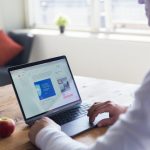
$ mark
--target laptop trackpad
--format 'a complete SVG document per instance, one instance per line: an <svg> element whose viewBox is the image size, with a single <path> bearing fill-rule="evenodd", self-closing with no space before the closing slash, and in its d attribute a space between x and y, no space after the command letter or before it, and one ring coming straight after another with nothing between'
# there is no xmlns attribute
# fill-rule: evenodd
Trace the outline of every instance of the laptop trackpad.
<svg viewBox="0 0 150 150"><path fill-rule="evenodd" d="M74 136L82 132L94 127L94 125L92 125L89 123L89 119L86 115L85 117L82 117L78 119L65 124L61 126L62 131L64 131L67 135L72 136Z"/></svg>
<svg viewBox="0 0 150 150"><path fill-rule="evenodd" d="M99 121L104 119L109 118L109 114L108 112L104 112L106 113L99 114L96 118L93 124L90 124L89 121L89 117L85 116L78 119L65 124L61 126L62 131L64 131L67 135L72 136L74 136L82 132L95 127Z"/></svg>

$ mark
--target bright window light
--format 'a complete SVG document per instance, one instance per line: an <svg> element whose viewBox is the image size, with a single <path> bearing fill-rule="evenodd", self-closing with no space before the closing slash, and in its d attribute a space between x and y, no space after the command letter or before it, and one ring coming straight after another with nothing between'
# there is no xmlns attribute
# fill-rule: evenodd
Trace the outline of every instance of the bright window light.
<svg viewBox="0 0 150 150"><path fill-rule="evenodd" d="M62 15L68 18L69 21L68 26L73 29L88 28L90 25L90 0L38 0L34 1L35 5L35 14L34 18L35 24L37 27L40 26L54 27L55 25L55 20L57 17Z"/></svg>
<svg viewBox="0 0 150 150"><path fill-rule="evenodd" d="M68 18L69 21L67 29L72 30L79 30L81 31L86 30L94 32L104 31L108 32L110 31L115 32L120 29L128 29L127 32L131 29L132 30L146 30L148 26L147 25L147 21L145 13L145 5L142 5L138 4L138 0L28 0L27 11L28 9L28 20L30 27L41 28L56 28L55 20L58 16L62 15Z"/></svg>

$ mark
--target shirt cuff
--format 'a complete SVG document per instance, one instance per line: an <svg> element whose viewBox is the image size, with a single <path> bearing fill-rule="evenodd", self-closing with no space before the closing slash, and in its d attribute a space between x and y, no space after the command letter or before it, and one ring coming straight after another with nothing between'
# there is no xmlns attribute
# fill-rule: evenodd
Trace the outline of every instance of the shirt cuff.
<svg viewBox="0 0 150 150"><path fill-rule="evenodd" d="M36 136L35 143L38 148L43 148L44 146L45 145L46 145L49 139L50 139L52 134L59 132L62 132L60 130L56 128L52 128L49 126L48 126L44 128L39 131Z"/></svg>

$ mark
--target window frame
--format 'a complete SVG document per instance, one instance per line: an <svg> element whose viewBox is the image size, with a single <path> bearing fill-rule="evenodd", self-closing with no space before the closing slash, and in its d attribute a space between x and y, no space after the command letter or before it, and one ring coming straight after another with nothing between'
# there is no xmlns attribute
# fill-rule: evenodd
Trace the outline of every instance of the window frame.
<svg viewBox="0 0 150 150"><path fill-rule="evenodd" d="M91 24L90 28L84 29L83 28L79 29L67 28L67 30L71 31L75 31L96 33L100 33L100 32L104 33L108 33L129 34L150 35L148 34L150 34L148 31L147 33L148 25L144 23L128 22L113 22L111 12L111 0L101 0L104 1L104 5L105 13L103 14L100 11L100 4L99 0L91 0L91 5L90 9L91 17L90 22L91 20ZM56 29L58 28L53 26L40 25L36 25L35 22L34 15L35 17L34 10L34 4L33 4L35 0L24 0L25 8L25 22L27 27L30 28L49 29L57 30ZM105 29L101 27L101 24L99 18L99 17L103 15L105 17L106 28ZM136 26L136 25L140 27L131 32L128 30L131 30L127 27L132 27ZM123 27L121 28L116 27L117 24L121 26ZM141 29L143 29L143 31L139 32L137 32Z"/></svg>

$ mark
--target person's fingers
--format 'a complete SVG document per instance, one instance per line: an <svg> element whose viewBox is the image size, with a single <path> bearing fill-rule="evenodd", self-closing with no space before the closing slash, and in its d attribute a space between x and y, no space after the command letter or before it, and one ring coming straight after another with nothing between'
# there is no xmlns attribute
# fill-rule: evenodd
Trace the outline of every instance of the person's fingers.
<svg viewBox="0 0 150 150"><path fill-rule="evenodd" d="M99 107L94 108L96 109L92 109L94 110L90 112L89 117L89 121L92 122L94 121L96 116L100 113L107 112L111 112L112 106L111 102L110 101L106 101L108 102L102 103L104 104ZM107 110L107 111L106 112L106 110Z"/></svg>
<svg viewBox="0 0 150 150"><path fill-rule="evenodd" d="M100 121L97 125L98 127L102 127L111 125L116 121L112 118L106 118L108 119L104 119Z"/></svg>
<svg viewBox="0 0 150 150"><path fill-rule="evenodd" d="M105 107L105 104L106 106L109 102L110 104L110 101L107 101L103 103L99 102L93 104L95 105L91 106L92 107L88 110L88 114L86 115L91 116L96 109L103 109L101 108Z"/></svg>
<svg viewBox="0 0 150 150"><path fill-rule="evenodd" d="M28 136L30 140L34 145L35 142L35 134L34 136L35 132L35 126L32 126L29 132L28 131Z"/></svg>
<svg viewBox="0 0 150 150"><path fill-rule="evenodd" d="M40 122L51 123L52 122L50 118L46 117L42 117L40 120Z"/></svg>
<svg viewBox="0 0 150 150"><path fill-rule="evenodd" d="M41 120L36 120L32 126L35 124L39 123L40 121Z"/></svg>
<svg viewBox="0 0 150 150"><path fill-rule="evenodd" d="M108 107L105 107L101 109L98 109L91 114L91 116L89 116L89 120L90 122L94 122L94 121L98 114L100 114L106 112L110 112L112 110Z"/></svg>
<svg viewBox="0 0 150 150"><path fill-rule="evenodd" d="M50 118L46 117L43 117L39 120L48 120Z"/></svg>
<svg viewBox="0 0 150 150"><path fill-rule="evenodd" d="M31 139L31 132L29 130L28 135L29 139Z"/></svg>
<svg viewBox="0 0 150 150"><path fill-rule="evenodd" d="M103 104L99 102L97 102L93 104L88 110L88 114L87 115L89 116L91 112L92 111L97 107L98 107Z"/></svg>

